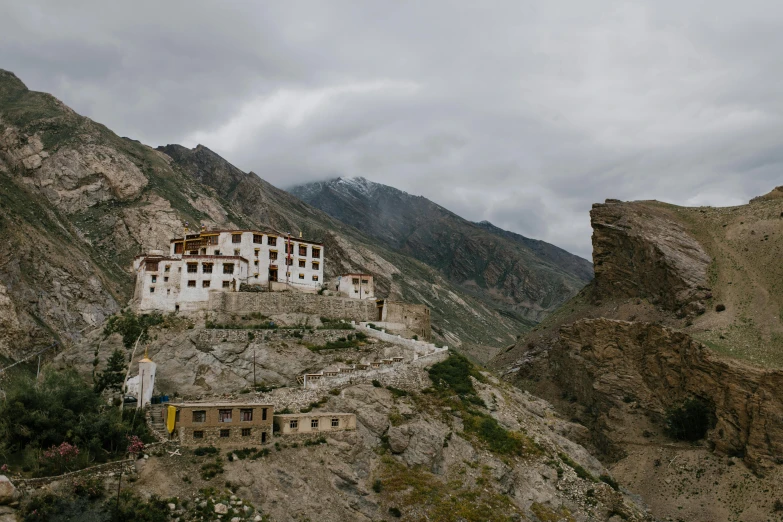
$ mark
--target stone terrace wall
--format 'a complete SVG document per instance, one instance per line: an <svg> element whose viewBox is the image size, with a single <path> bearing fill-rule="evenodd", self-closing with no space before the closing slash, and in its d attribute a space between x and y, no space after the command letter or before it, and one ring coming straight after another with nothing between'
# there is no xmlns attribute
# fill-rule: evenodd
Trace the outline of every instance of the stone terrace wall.
<svg viewBox="0 0 783 522"><path fill-rule="evenodd" d="M246 329L206 329L198 332L197 341L205 343L232 342L250 342L249 333L253 333L253 337L257 341L273 342L290 340L318 345L323 345L329 342L333 342L355 332L350 330L317 329L312 331L305 329L294 330L284 329L264 329L260 330ZM302 337L294 336L294 332L300 333Z"/></svg>
<svg viewBox="0 0 783 522"><path fill-rule="evenodd" d="M349 319L357 322L377 320L377 309L375 301L317 295L298 292L211 292L209 298L209 310L231 314L241 314L260 313L264 315L270 315L288 313L301 313L332 318Z"/></svg>
<svg viewBox="0 0 783 522"><path fill-rule="evenodd" d="M391 334L368 327L366 323L355 325L356 330L363 332L367 335L378 339L405 347L413 350L416 357L420 357L432 354L440 351L447 352L449 347L438 348L435 344L419 340L407 339L395 334Z"/></svg>
<svg viewBox="0 0 783 522"><path fill-rule="evenodd" d="M54 482L69 478L74 478L82 476L101 476L111 474L116 474L120 472L127 473L135 471L135 463L136 459L125 459L127 460L116 461L98 465L67 473L61 475L26 479L20 479L14 480L14 484L21 490L28 489L36 489Z"/></svg>

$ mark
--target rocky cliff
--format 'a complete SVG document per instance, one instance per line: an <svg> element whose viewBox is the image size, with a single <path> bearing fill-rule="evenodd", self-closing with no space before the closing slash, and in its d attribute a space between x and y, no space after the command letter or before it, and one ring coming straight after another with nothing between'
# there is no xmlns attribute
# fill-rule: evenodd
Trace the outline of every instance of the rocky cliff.
<svg viewBox="0 0 783 522"><path fill-rule="evenodd" d="M657 516L681 516L689 512L688 520L765 520L772 507L762 509L751 500L761 498L782 473L777 463L782 442L779 392L783 326L779 318L783 297L778 277L783 276L780 264L775 261L783 244L783 201L772 193L747 205L728 208L684 208L653 201L625 202L609 200L592 208L595 281L490 363L510 381L555 403L559 410L591 427L590 445L617 473L648 500ZM707 404L715 420L701 444L686 446L667 435L666 415L692 398ZM744 495L727 495L736 476L733 459L740 459L755 473L765 477L752 479ZM697 489L691 477L683 482L681 474L700 469ZM660 467L663 455L681 464ZM683 511L672 508L673 494ZM708 472L701 463L715 462Z"/></svg>
<svg viewBox="0 0 783 522"><path fill-rule="evenodd" d="M397 189L361 178L349 179L340 178L334 180L307 184L290 189L291 193L335 218L361 230L391 249L411 256L438 270L443 275L491 307L511 316L517 316L537 322L579 291L592 277L592 269L589 262L552 245L505 231L488 223L472 223L423 197L410 195Z"/></svg>

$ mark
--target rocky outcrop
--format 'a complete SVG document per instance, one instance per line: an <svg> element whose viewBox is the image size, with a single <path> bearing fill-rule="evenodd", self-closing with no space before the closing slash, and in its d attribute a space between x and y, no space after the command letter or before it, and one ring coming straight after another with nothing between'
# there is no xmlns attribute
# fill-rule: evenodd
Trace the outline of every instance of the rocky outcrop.
<svg viewBox="0 0 783 522"><path fill-rule="evenodd" d="M718 357L708 348L685 334L656 324L596 319L579 321L561 328L559 341L550 353L553 375L564 389L594 414L603 435L611 439L614 425L630 396L645 413L662 418L667 409L679 404L689 397L699 398L714 407L716 423L706 436L717 452L744 456L746 463L757 469L769 468L783 453L783 371L758 369Z"/></svg>
<svg viewBox="0 0 783 522"><path fill-rule="evenodd" d="M593 232L593 255L596 287L599 297L636 297L647 298L670 310L676 310L684 306L687 311L703 311L703 305L698 302L708 296L707 268L712 260L696 239L690 235L681 223L671 218L662 205L641 202L625 203L609 199L605 204L594 204L591 213Z"/></svg>
<svg viewBox="0 0 783 522"><path fill-rule="evenodd" d="M6 505L16 501L19 496L19 494L16 488L10 480L4 475L0 475L0 505Z"/></svg>

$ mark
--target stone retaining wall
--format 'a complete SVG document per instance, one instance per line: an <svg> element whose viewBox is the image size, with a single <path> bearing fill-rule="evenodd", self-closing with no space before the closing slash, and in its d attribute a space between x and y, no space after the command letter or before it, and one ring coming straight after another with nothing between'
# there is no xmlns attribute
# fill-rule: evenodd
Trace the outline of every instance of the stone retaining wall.
<svg viewBox="0 0 783 522"><path fill-rule="evenodd" d="M135 470L135 463L136 459L132 458L98 465L68 473L60 475L54 476L14 480L15 486L20 489L36 489L56 481L88 475L93 475L114 473L115 474L120 472L127 473Z"/></svg>
<svg viewBox="0 0 783 522"><path fill-rule="evenodd" d="M400 336L392 334L369 327L367 322L360 322L355 328L369 336L411 349L417 357L428 355L441 351L448 352L448 346L438 348L435 344L420 340L407 339Z"/></svg>
<svg viewBox="0 0 783 522"><path fill-rule="evenodd" d="M210 292L208 309L215 312L221 312L229 314L241 314L260 313L266 316L287 313L300 313L335 318L349 319L355 321L371 321L377 318L378 313L375 301L371 300L361 300L310 294L290 291L292 292Z"/></svg>
<svg viewBox="0 0 783 522"><path fill-rule="evenodd" d="M206 343L231 342L250 342L249 334L252 333L254 340L271 342L289 340L317 345L322 345L345 337L355 332L351 330L337 330L317 329L313 330L265 329L258 330L248 329L205 329L198 332L197 341ZM302 333L302 338L294 336L294 332Z"/></svg>

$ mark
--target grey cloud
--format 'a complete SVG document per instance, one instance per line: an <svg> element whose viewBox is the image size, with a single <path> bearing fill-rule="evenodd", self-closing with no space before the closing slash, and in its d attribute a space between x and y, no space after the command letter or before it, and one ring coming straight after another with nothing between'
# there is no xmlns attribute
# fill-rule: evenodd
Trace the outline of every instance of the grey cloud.
<svg viewBox="0 0 783 522"><path fill-rule="evenodd" d="M31 88L51 92L73 107L118 132L152 144L202 142L240 167L281 186L341 175L361 176L426 196L471 220L487 219L501 227L552 242L590 258L589 205L606 198L666 200L682 204L737 204L780 184L783 96L779 91L783 42L783 3L747 1L539 2L524 1L332 2L305 1L219 4L203 1L111 3L29 0L0 6L0 67L15 71Z"/></svg>

